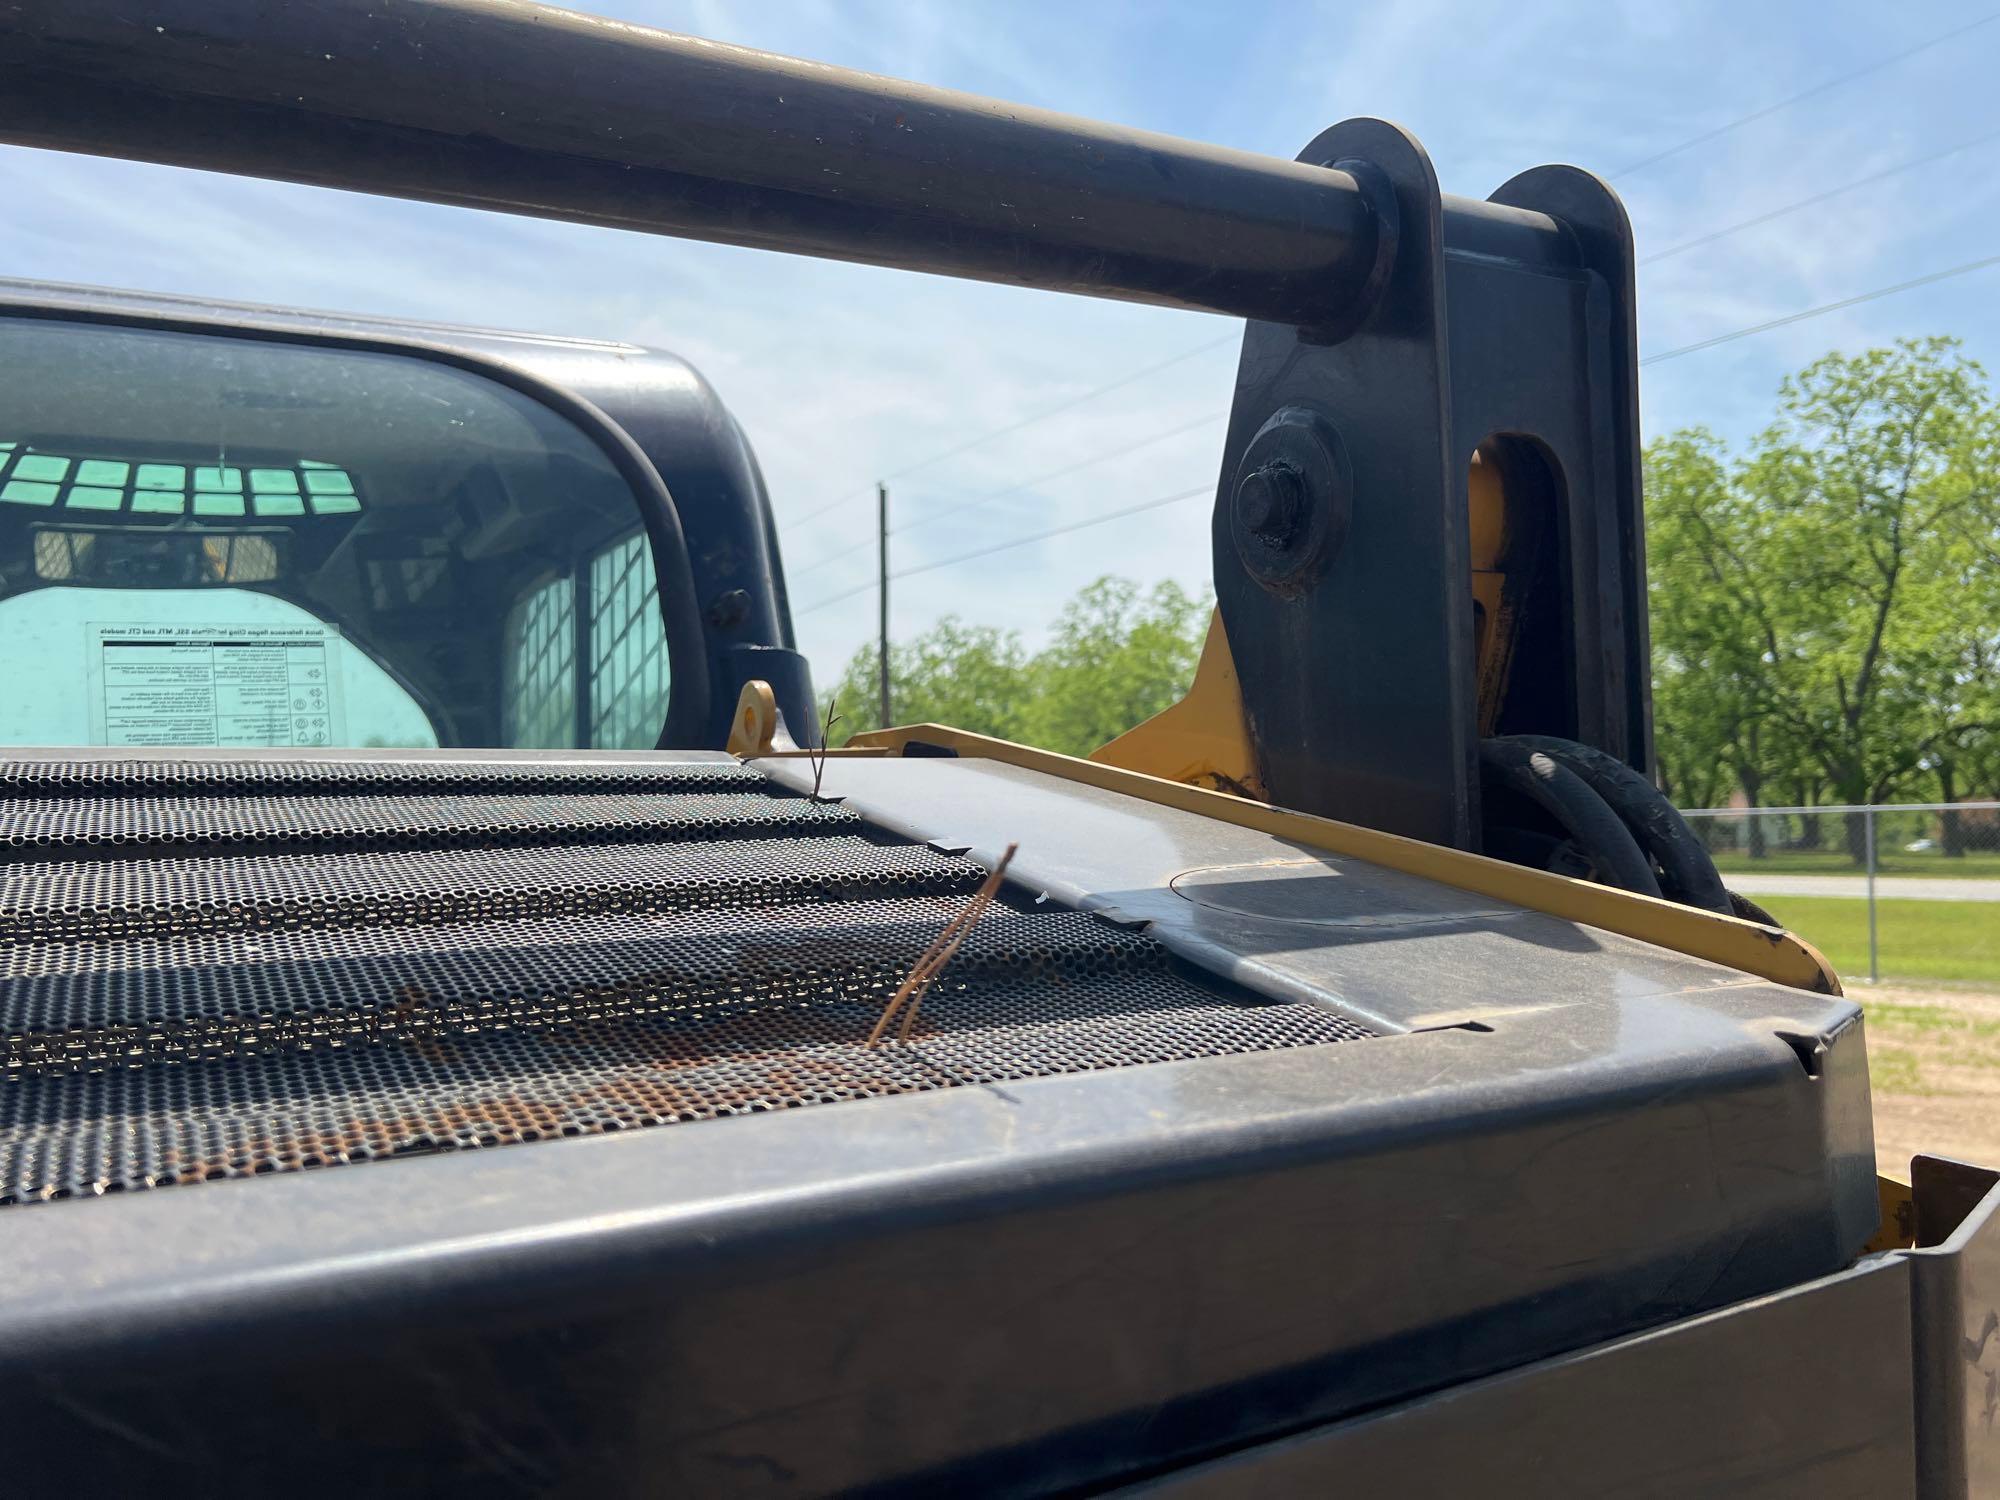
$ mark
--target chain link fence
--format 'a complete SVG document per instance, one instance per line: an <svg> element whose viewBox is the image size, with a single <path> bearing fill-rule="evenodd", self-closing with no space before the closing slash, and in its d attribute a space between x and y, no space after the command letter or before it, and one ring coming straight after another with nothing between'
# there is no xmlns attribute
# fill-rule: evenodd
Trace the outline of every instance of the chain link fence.
<svg viewBox="0 0 2000 1500"><path fill-rule="evenodd" d="M1728 885L1820 948L1845 977L2000 989L2000 801L1940 804L1702 809L1684 814L1710 850Z"/></svg>

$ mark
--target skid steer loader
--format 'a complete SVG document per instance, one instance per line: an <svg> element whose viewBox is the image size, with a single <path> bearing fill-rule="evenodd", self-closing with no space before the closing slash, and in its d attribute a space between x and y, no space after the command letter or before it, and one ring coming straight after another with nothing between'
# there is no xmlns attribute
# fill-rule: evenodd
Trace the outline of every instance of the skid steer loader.
<svg viewBox="0 0 2000 1500"><path fill-rule="evenodd" d="M1862 1012L1813 948L1734 899L1653 784L1630 233L1615 195L1578 169L1534 168L1481 201L1445 195L1409 134L1352 119L1283 162L501 0L19 0L0 6L0 140L1154 303L1245 323L1213 515L1216 622L1187 700L1083 760L923 724L821 746L762 481L745 435L689 365L639 348L13 281L0 292L0 1038L0 1414L9 1494L1450 1494L1946 1496L2000 1493L2000 1175L1934 1157L1876 1169Z"/></svg>

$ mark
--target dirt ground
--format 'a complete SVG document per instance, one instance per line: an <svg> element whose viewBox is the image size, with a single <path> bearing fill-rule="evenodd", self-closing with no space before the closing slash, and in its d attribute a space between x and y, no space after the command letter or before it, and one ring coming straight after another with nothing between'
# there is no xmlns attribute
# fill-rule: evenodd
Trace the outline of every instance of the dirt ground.
<svg viewBox="0 0 2000 1500"><path fill-rule="evenodd" d="M2000 1163L2000 992L1851 983L1848 994L1866 1008L1878 1167L1903 1176L1912 1155L1922 1151L1988 1164Z"/></svg>

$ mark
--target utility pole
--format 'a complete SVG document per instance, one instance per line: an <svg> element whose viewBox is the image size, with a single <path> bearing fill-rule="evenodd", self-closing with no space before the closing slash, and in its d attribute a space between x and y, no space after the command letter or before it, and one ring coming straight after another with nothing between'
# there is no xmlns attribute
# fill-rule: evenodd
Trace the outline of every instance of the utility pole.
<svg viewBox="0 0 2000 1500"><path fill-rule="evenodd" d="M886 728L893 724L890 667L889 621L889 559L888 491L885 483L878 481L878 597L879 601L878 668L880 726Z"/></svg>

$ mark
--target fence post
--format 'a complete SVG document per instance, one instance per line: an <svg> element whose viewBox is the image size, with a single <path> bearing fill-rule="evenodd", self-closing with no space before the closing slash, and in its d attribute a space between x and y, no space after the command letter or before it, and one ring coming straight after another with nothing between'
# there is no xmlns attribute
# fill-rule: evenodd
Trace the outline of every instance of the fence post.
<svg viewBox="0 0 2000 1500"><path fill-rule="evenodd" d="M1864 811L1867 887L1867 907L1869 958L1869 978L1871 983L1880 983L1877 926L1876 881L1877 863L1875 808L1870 806Z"/></svg>

